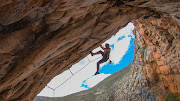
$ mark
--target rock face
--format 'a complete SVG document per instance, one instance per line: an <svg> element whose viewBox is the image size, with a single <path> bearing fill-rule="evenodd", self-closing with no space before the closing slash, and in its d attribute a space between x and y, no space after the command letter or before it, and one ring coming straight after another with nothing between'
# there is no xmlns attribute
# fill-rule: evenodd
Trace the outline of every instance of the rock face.
<svg viewBox="0 0 180 101"><path fill-rule="evenodd" d="M171 1L169 0L102 0L41 0L1 0L0 9L0 80L0 100L32 100L45 86L53 77L61 73L86 56L92 50L116 33L119 29L124 27L128 22L133 21L134 24L139 33L137 44L137 49L145 46L148 50L146 56L148 57L152 56L152 59L149 60L145 58L143 53L138 53L134 62L140 70L142 67L142 73L144 77L149 83L148 87L153 89L159 96L164 97L164 91L168 90L172 92L177 92L180 94L179 80L180 46L180 22L179 8L180 2L176 0ZM163 90L162 92L158 92L157 88Z"/></svg>
<svg viewBox="0 0 180 101"><path fill-rule="evenodd" d="M136 49L145 50L145 53L136 53L135 57L137 58L133 60L138 60L139 58L139 62L135 61L133 62L138 66L136 67L142 68L142 72L144 76L148 82L152 90L156 92L161 98L165 98L167 91L170 91L174 93L178 93L180 94L180 66L180 31L178 23L168 16L159 18L154 17L150 17L145 20L140 20L134 21L134 24L136 28L139 32L139 36L138 34L136 34L136 38L140 41L137 41L136 45Z"/></svg>
<svg viewBox="0 0 180 101"><path fill-rule="evenodd" d="M145 42L144 38L139 34L137 30L134 30L134 35L136 36L135 45L135 53L133 62L128 66L107 78L96 86L89 90L84 91L77 93L64 97L58 98L38 97L35 98L34 101L86 101L165 101L165 95L166 97L169 92L170 91L174 93L178 92L179 91L167 90L171 88L164 88L164 84L168 85L170 83L168 83L161 81L159 76L164 75L162 74L158 74L156 71L158 70L152 70L158 67L153 65L157 65L157 64L153 55L153 51ZM169 75L173 75L169 77L174 77L174 79L179 79L174 76L179 74L167 74ZM170 82L179 82L174 80ZM178 100L174 100L172 101L176 101ZM174 86L176 86L175 83Z"/></svg>

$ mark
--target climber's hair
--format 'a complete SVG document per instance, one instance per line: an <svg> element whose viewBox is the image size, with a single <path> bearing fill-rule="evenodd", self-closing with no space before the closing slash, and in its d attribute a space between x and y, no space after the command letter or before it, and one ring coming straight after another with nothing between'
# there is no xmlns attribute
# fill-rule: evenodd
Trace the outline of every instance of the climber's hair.
<svg viewBox="0 0 180 101"><path fill-rule="evenodd" d="M107 43L106 42L105 47L109 48L109 44Z"/></svg>

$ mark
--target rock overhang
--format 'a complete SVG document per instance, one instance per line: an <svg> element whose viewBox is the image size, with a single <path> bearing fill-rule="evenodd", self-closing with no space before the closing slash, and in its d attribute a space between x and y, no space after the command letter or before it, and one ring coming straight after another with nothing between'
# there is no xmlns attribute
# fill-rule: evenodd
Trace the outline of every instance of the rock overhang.
<svg viewBox="0 0 180 101"><path fill-rule="evenodd" d="M68 1L58 0L48 0L44 1L40 0L14 1L9 0L4 2L4 4L0 6L1 10L0 25L0 33L1 43L0 47L1 68L0 72L1 76L0 86L1 98L5 100L12 100L16 99L23 100L32 100L45 86L53 77L61 73L85 57L89 51L95 48L113 35L121 28L125 26L128 22L132 21L142 37L139 39L146 39L145 35L150 36L157 36L153 39L148 39L142 42L150 46L161 44L158 39L163 38L167 42L163 43L163 48L151 47L154 50L153 55L157 62L158 66L156 66L161 74L165 72L170 73L179 73L178 63L177 54L179 54L178 46L179 42L179 20L177 16L179 12L178 7L179 1L166 1L168 2L142 0L140 1L136 0L132 1L124 0L126 1L106 0L95 0L91 1L87 0L83 1L73 0ZM158 86L170 87L170 91L179 92L179 87L172 88L174 84L165 84L161 82ZM163 76L154 77L167 81L171 79L175 80L178 85L179 81L175 79L180 75L176 75L172 78L161 77ZM171 66L162 67L163 64L167 64L172 61L172 57L176 62L176 66L174 62ZM162 57L159 54L168 54L168 56ZM172 39L174 45L171 49L172 43L168 44ZM163 35L163 29L168 31ZM170 51L174 51L175 48L176 50L173 55ZM164 58L171 56L168 60L164 59ZM164 46L167 51L163 51ZM159 33L159 37L155 34ZM144 75L149 78L147 74ZM144 16L145 20L142 20ZM173 70L169 70L170 67ZM159 58L163 59L158 60Z"/></svg>

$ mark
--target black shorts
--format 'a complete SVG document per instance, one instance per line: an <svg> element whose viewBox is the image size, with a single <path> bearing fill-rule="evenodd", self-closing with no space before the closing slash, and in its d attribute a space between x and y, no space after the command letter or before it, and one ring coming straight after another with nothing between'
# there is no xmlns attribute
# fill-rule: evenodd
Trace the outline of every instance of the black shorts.
<svg viewBox="0 0 180 101"><path fill-rule="evenodd" d="M101 51L100 51L102 56L104 57L97 63L102 63L106 62L109 58L108 54Z"/></svg>

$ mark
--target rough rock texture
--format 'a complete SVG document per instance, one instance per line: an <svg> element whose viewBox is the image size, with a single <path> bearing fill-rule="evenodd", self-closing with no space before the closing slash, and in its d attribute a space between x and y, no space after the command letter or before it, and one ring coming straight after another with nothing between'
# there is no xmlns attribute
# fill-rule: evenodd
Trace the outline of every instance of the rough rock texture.
<svg viewBox="0 0 180 101"><path fill-rule="evenodd" d="M163 45L162 47L158 47L156 51L152 49L154 60L156 61L153 65L154 74L160 74L161 70L164 74L156 76L154 77L158 77L157 82L152 81L151 85L157 84L158 87L163 85L171 91L179 93L179 86L174 86L179 84L179 79L177 79L179 75L179 34L179 25L180 20L179 9L180 2L176 0L171 1L169 0L99 0L1 0L0 9L0 80L0 100L32 100L45 86L53 77L61 73L86 56L90 52L87 52L95 48L114 34L121 28L125 26L128 22L133 21L143 40L146 39L145 33L146 33L145 29L152 28L152 32L158 32L159 34L154 33L154 37L156 37L160 34L158 27L165 26L161 28L168 31L165 31L169 33L170 37L164 36L166 42L159 40ZM151 49L154 42L148 38L146 43ZM149 77L143 72L144 76L151 81L151 77ZM157 26L152 27L150 22L154 22ZM173 83L162 83L167 81L170 82L173 78ZM152 34L150 29L146 32ZM163 56L161 60L157 57ZM174 76L171 79L168 75ZM160 25L170 23L169 25ZM170 28L164 28L168 26ZM172 39L174 41L168 41ZM157 61L160 61L157 65ZM146 25L146 20L148 21ZM165 49L163 50L164 45ZM171 49L167 48L171 47ZM156 18L158 19L151 19Z"/></svg>
<svg viewBox="0 0 180 101"><path fill-rule="evenodd" d="M134 62L137 66L142 68L142 72L144 76L148 82L151 89L155 91L161 98L165 98L167 91L170 91L174 93L179 93L180 95L180 27L176 21L169 16L165 16L167 17L162 17L158 18L154 17L150 17L146 19L134 21L135 28L139 31L139 35L136 35L136 37L141 43L138 42L135 44L137 49L141 49L141 50L145 49L146 53L142 54L143 53L136 53L136 55L141 55L136 59L133 60L139 60Z"/></svg>
<svg viewBox="0 0 180 101"><path fill-rule="evenodd" d="M158 76L164 75L156 73L157 64L153 55L153 51L150 46L145 43L145 41L144 37L137 32L139 31L134 30L134 34L136 38L135 41L135 53L133 62L128 66L116 73L107 78L96 86L89 90L84 91L64 97L60 98L37 97L33 100L35 101L52 101L50 100L57 101L164 101L169 91L167 87L164 88L164 84L168 85L170 82L166 81L166 82L161 81L161 78ZM180 74L178 74L168 74L172 76L169 77L177 77L175 76ZM172 83L174 82L179 83L178 80L173 80ZM170 90L171 92L176 93L177 91ZM172 85L176 87L176 84ZM175 78L173 79L177 79L179 78Z"/></svg>

